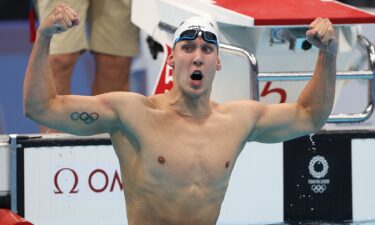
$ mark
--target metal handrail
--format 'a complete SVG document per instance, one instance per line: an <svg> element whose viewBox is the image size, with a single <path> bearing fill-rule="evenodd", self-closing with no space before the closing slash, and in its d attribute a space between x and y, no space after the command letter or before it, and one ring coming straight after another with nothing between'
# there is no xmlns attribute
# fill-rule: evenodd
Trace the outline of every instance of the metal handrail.
<svg viewBox="0 0 375 225"><path fill-rule="evenodd" d="M11 210L16 213L18 213L18 196L17 173L17 168L18 170L17 163L17 136L16 134L10 134L10 175L11 173L10 180L10 185L11 205Z"/></svg>
<svg viewBox="0 0 375 225"><path fill-rule="evenodd" d="M279 72L270 72L268 73L259 73L258 76L258 81L305 81L310 80L313 74L312 72L285 72L287 73ZM342 80L355 80L353 79L369 80L373 79L373 72L371 71L339 71L341 72L337 72L336 78Z"/></svg>
<svg viewBox="0 0 375 225"><path fill-rule="evenodd" d="M259 101L259 87L257 78L258 72L258 65L257 60L254 54L241 48L226 44L220 43L220 49L223 50L232 51L245 55L245 56L249 63L250 67L250 99L256 100Z"/></svg>
<svg viewBox="0 0 375 225"><path fill-rule="evenodd" d="M332 123L347 123L362 122L370 118L374 110L375 89L374 87L375 81L374 83L375 77L375 49L371 42L367 38L362 35L357 35L357 39L360 46L366 49L368 58L369 67L369 71L366 71L372 73L373 78L368 81L368 102L366 107L364 111L360 113L333 114L330 115L327 122ZM360 71L357 72L360 73Z"/></svg>

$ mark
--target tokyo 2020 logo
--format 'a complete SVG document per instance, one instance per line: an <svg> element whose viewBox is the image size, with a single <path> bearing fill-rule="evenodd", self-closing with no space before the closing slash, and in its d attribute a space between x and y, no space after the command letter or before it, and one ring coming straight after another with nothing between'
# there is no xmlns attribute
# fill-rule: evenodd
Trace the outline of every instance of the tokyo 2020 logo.
<svg viewBox="0 0 375 225"><path fill-rule="evenodd" d="M314 179L309 179L308 182L311 186L311 190L316 194L320 193L324 193L327 189L327 185L331 182L330 181L329 179L321 179L323 178L327 175L329 168L329 166L328 161L322 156L318 155L313 157L310 161L308 166L309 172ZM319 165L319 169L317 168Z"/></svg>

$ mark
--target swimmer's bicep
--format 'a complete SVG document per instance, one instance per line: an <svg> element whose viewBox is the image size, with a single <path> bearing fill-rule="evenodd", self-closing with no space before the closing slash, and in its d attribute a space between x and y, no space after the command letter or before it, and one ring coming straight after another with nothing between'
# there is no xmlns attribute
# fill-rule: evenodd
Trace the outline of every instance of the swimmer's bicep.
<svg viewBox="0 0 375 225"><path fill-rule="evenodd" d="M91 96L74 96L70 95L68 96L59 96L52 101L47 109L41 116L41 123L47 126L61 131L78 135L90 135L108 132L115 126L117 117L115 111L103 98Z"/></svg>
<svg viewBox="0 0 375 225"><path fill-rule="evenodd" d="M260 108L259 116L251 133L249 136L249 140L251 140L266 143L272 143L285 141L293 138L307 134L312 128L309 115L305 110L300 108L300 106L295 103L286 103L282 104L277 104L265 105Z"/></svg>

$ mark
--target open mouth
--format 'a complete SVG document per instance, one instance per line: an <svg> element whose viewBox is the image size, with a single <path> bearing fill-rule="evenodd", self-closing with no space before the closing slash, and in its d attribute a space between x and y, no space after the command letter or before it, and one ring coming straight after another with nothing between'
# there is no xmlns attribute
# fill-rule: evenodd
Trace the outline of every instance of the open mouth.
<svg viewBox="0 0 375 225"><path fill-rule="evenodd" d="M203 79L203 76L201 71L197 70L196 70L192 73L191 78L192 80L199 81Z"/></svg>

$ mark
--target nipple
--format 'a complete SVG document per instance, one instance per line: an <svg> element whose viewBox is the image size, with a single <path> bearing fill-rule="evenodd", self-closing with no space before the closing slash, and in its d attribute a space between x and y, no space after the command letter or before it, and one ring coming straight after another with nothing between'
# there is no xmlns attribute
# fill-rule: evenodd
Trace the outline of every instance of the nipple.
<svg viewBox="0 0 375 225"><path fill-rule="evenodd" d="M228 160L225 164L225 168L228 168L230 166L230 162Z"/></svg>
<svg viewBox="0 0 375 225"><path fill-rule="evenodd" d="M161 164L164 164L165 162L165 158L163 156L159 156L158 158L158 162Z"/></svg>

